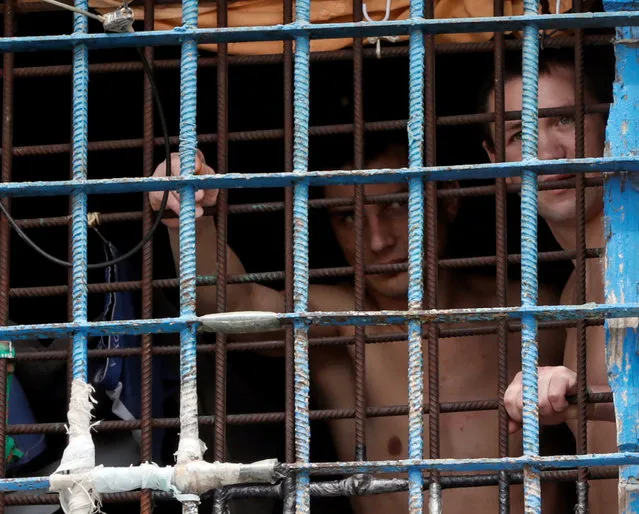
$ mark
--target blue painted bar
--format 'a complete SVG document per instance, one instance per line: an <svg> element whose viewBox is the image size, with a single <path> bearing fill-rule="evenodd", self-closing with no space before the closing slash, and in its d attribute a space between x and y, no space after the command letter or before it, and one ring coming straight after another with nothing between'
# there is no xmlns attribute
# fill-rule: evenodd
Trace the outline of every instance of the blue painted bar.
<svg viewBox="0 0 639 514"><path fill-rule="evenodd" d="M102 34L39 36L0 38L0 52L48 51L69 50L75 45L86 44L88 49L180 45L189 38L201 44L208 43L292 40L306 34L312 39L322 39L409 35L413 28L426 34L487 32L496 31L519 31L532 22L541 29L563 29L597 27L631 26L639 23L639 13L633 12L593 13L475 18L401 20L371 23L298 24L227 28L178 28L166 31L140 32L129 34Z"/></svg>
<svg viewBox="0 0 639 514"><path fill-rule="evenodd" d="M415 177L421 177L426 181L446 181L472 179L499 178L519 176L525 163L497 163L468 166L442 166L395 169L379 169L346 171L342 170L262 174L250 173L232 173L221 175L169 177L146 177L124 178L116 180L108 179L24 182L0 182L0 197L51 196L70 194L74 190L83 191L89 194L113 194L127 192L142 192L156 190L173 190L187 184L199 189L225 188L229 189L244 188L274 188L287 187L303 182L311 186L322 186L332 184L356 184L398 182L407 181ZM567 160L541 161L526 163L525 168L539 175L558 173L573 173L631 171L639 171L639 157L626 157L616 160L605 158L595 158Z"/></svg>
<svg viewBox="0 0 639 514"><path fill-rule="evenodd" d="M293 171L304 176L308 171L309 133L310 111L309 105L310 83L310 40L307 32L303 31L295 37L293 111L294 129ZM298 319L294 323L294 406L295 456L296 462L307 464L310 460L310 427L309 406L310 384L309 363L308 324ZM308 220L309 208L309 196L308 183L304 181L296 183L293 192L293 290L294 312L298 313L308 310L309 266L309 224ZM307 471L299 471L295 478L295 512L299 514L310 514L310 477ZM310 0L295 0L295 15L296 25L306 27L310 22Z"/></svg>
<svg viewBox="0 0 639 514"><path fill-rule="evenodd" d="M613 318L639 317L639 304L608 304L545 306L522 308L517 307L497 308L425 310L413 312L397 311L326 312L321 311L275 314L282 324L300 322L310 324L364 326L407 323L412 320L418 320L422 322L449 323L480 322L506 320L512 321L521 320L527 313L542 321ZM203 324L197 316L187 317L164 318L105 322L82 322L18 325L0 327L0 338L15 340L61 337L76 333L84 333L90 336L105 336L121 334L138 335L148 333L177 333L189 326L198 327Z"/></svg>
<svg viewBox="0 0 639 514"><path fill-rule="evenodd" d="M424 388L422 328L420 320L411 320L408 324L408 429L408 456L412 459L423 459L424 420L423 416ZM423 166L424 124L424 58L425 54L424 35L421 31L414 28L410 33L409 42L409 115L407 125L409 168L419 167ZM408 274L409 278L408 293L408 309L412 312L423 308L424 205L424 183L420 177L409 178L408 221ZM421 514L424 509L423 486L423 476L419 469L409 469L408 510L409 514ZM424 18L424 0L410 0L410 21L414 24Z"/></svg>
<svg viewBox="0 0 639 514"><path fill-rule="evenodd" d="M183 328L180 333L180 434L176 459L177 463L183 463L203 458L199 438L196 353L197 337L197 327L190 325ZM197 141L196 122L197 108L197 78L198 52L196 42L189 38L184 40L181 50L180 81L180 125L179 136L180 174L184 177L192 176L195 172ZM196 241L195 218L195 188L190 184L185 184L180 190L180 206L179 229L180 257L179 275L180 295L180 316L188 318L196 315ZM182 0L182 25L187 28L197 28L198 16L198 0ZM183 502L183 513L197 512L197 502L191 500ZM200 244L211 244L212 242L200 241Z"/></svg>
<svg viewBox="0 0 639 514"><path fill-rule="evenodd" d="M607 242L605 269L605 289L606 303L613 304L620 302L639 302L639 296L639 198L635 174L623 172L606 176L604 187L604 208ZM622 451L637 451L639 447L639 372L638 335L639 317L631 317L606 320L606 355L609 382L613 392L616 415L618 448ZM617 28L615 49L616 61L616 76L613 90L614 98L610 111L606 134L606 155L615 158L636 154L639 147L639 120L636 115L639 104L639 28ZM639 497L636 484L639 479L638 466L623 465L620 469L619 494L619 513L630 514L639 514ZM639 1L604 0L605 10L633 9L639 10Z"/></svg>
<svg viewBox="0 0 639 514"><path fill-rule="evenodd" d="M536 161L538 156L538 88L539 50L538 27L536 23L538 4L537 0L524 0L524 14L531 16L534 20L524 28L524 39L522 53L522 158L525 167L530 161ZM526 167L522 171L521 197L521 305L525 308L536 306L538 297L537 228L538 211L537 200L538 187L536 172ZM537 320L533 314L522 315L521 344L523 395L523 451L525 456L537 456L539 452L538 372ZM541 514L541 485L539 469L526 466L524 470L524 501L526 514Z"/></svg>
<svg viewBox="0 0 639 514"><path fill-rule="evenodd" d="M404 473L413 469L418 469L423 471L434 470L445 472L476 472L505 470L514 472L521 471L526 467L533 467L540 470L563 469L582 467L632 465L639 465L639 452L619 452L617 453L550 456L527 456L502 458L458 459L447 459L399 460L354 462L314 463L307 464L297 463L286 465L291 469L300 469L309 470L312 475L322 475L338 473ZM472 512L471 505L468 512Z"/></svg>
<svg viewBox="0 0 639 514"><path fill-rule="evenodd" d="M88 58L88 51L85 45L79 45L73 48L72 95L72 148L71 152L72 170L72 179L76 181L85 180L87 176L88 154L88 81L89 77ZM71 229L72 285L71 289L73 322L87 322L87 302L88 298L87 273L87 194L83 191L74 191L71 195L71 206L72 224ZM87 339L85 334L77 333L73 335L72 357L73 365L72 373L74 379L87 380ZM85 16L74 13L73 20L74 34L84 34L88 32L88 22ZM75 0L75 6L80 9L88 10L88 0Z"/></svg>
<svg viewBox="0 0 639 514"><path fill-rule="evenodd" d="M480 459L430 459L382 461L324 463L303 463L281 464L287 469L306 472L312 475L324 475L336 473L404 473L413 470L429 471L434 469L446 472L472 472L504 470L514 472L520 471L527 465L543 470L601 466L617 466L627 464L631 467L639 466L639 453L633 452L618 452L620 453L572 455L568 456L520 457ZM11 478L0 479L0 492L29 491L49 489L49 477L29 477L27 478Z"/></svg>

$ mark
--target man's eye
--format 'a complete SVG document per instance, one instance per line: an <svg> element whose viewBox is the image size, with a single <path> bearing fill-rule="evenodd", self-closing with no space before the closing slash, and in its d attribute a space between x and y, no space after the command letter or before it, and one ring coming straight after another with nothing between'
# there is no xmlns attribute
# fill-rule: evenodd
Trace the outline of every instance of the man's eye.
<svg viewBox="0 0 639 514"><path fill-rule="evenodd" d="M350 224L354 223L355 217L354 213L346 213L339 215L338 219L341 224Z"/></svg>
<svg viewBox="0 0 639 514"><path fill-rule="evenodd" d="M558 124L566 126L574 124L574 120L572 117L564 116L565 117L561 117L558 121Z"/></svg>
<svg viewBox="0 0 639 514"><path fill-rule="evenodd" d="M510 141L515 142L521 141L522 137L522 132L520 131L515 133L510 137Z"/></svg>

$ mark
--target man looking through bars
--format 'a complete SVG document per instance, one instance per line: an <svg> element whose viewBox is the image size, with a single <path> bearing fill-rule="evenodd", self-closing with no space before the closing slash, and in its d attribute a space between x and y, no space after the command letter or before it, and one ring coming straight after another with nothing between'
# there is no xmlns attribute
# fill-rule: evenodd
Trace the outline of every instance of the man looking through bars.
<svg viewBox="0 0 639 514"><path fill-rule="evenodd" d="M558 424L565 421L576 437L577 431L577 406L570 406L567 397L577 394L577 328L567 329L563 367L539 367L539 410L541 424ZM545 50L540 55L538 100L540 109L575 106L575 77L574 50L565 51ZM540 191L538 195L539 213L545 220L563 250L574 250L577 246L577 226L579 213L576 208L576 189L570 188ZM538 155L541 160L576 158L575 115L571 115L539 118ZM614 413L612 404L589 405L588 420L588 453L608 453L616 451L616 435ZM591 392L609 391L605 355L605 334L603 326L587 327L587 375ZM585 68L585 105L611 102L612 60L604 54L590 62L591 66ZM603 221L603 189L599 186L585 188L584 212L586 248L602 248L605 244ZM505 111L520 111L522 107L522 64L520 54L508 56L505 67ZM606 115L591 113L584 116L584 157L601 157L604 151ZM590 483L589 505L591 514L601 514L616 511L617 489L615 480L597 480ZM604 303L603 268L601 258L586 259L586 302ZM518 373L506 392L504 400L510 419L510 432L517 432L521 427L523 406L521 373ZM505 162L521 161L521 119L505 122ZM577 287L579 278L575 269L564 287L561 297L561 304L573 305L577 303ZM496 162L495 144L495 126L491 123L483 144L491 161ZM488 111L493 111L494 93L491 80L481 97L482 107ZM574 178L571 174L539 175L539 182ZM585 177L597 177L599 173L588 173ZM509 182L520 182L520 178L509 178Z"/></svg>
<svg viewBox="0 0 639 514"><path fill-rule="evenodd" d="M496 343L493 333L446 339L440 346L440 396L442 403L495 399L498 373ZM364 260L367 265L405 263L408 258L408 204L395 202L364 205ZM367 406L407 405L408 384L408 347L406 341L389 344L367 344L365 352L365 394ZM442 413L440 449L442 458L498 457L498 414L494 411ZM311 380L322 409L353 409L355 404L355 359L353 345L311 348L310 357ZM490 307L498 305L493 279L459 270L439 269L438 309ZM366 457L371 460L405 459L408 455L408 417L404 416L375 417L366 419ZM408 272L365 275L366 298L364 308L369 311L388 310L407 310ZM203 207L215 205L217 190L197 191L197 271L200 276L216 274L216 229L213 217L203 217ZM284 311L284 293L259 284L234 284L228 286L227 303L229 311ZM445 510L452 514L465 514L471 504L474 512L496 512L499 504L497 487L450 488L442 493ZM355 309L355 296L353 283L338 285L310 285L309 311L347 311ZM407 144L384 134L381 141L367 140L366 164L371 168L401 168L407 165ZM347 261L353 266L355 259L355 215L353 205L330 208L329 213L334 234ZM407 493L352 498L356 513L403 512L407 510ZM340 460L353 460L355 435L354 419L329 421ZM543 331L540 354L541 361L551 365L560 363L564 334L560 331ZM440 256L445 251L448 226L457 213L457 199L446 199L439 202L437 230ZM201 314L216 312L216 286L199 286L196 311ZM520 365L520 335L512 332L509 336L509 377L513 378ZM405 182L390 184L369 184L365 186L365 196L408 192ZM354 336L354 327L311 326L310 337L335 336ZM325 198L353 198L354 186L334 184L323 188ZM175 261L179 260L178 219L166 220ZM406 333L406 326L366 326L367 335ZM228 247L228 274L241 274L246 272L238 256ZM523 512L522 486L512 486L512 512ZM214 173L199 152L195 169L198 174ZM521 436L515 433L510 442L513 454L521 453ZM167 207L179 214L178 194L172 191ZM558 299L549 291L543 288L539 293L545 302L552 303ZM163 193L150 193L150 204L157 210ZM510 282L509 298L519 298L519 284ZM179 175L179 155L173 154L172 170ZM559 512L548 495L547 512ZM166 174L165 163L155 171L156 177ZM425 454L428 455L428 438L424 438ZM426 379L424 397L429 398Z"/></svg>

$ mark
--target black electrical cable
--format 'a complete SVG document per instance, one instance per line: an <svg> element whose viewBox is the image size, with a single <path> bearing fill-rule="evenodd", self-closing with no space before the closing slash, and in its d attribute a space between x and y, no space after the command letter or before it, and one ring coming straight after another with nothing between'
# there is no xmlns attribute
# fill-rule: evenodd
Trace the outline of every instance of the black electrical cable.
<svg viewBox="0 0 639 514"><path fill-rule="evenodd" d="M138 52L141 58L144 70L149 80L151 86L153 98L159 115L164 141L164 145L166 156L166 175L171 177L170 141L163 109L159 94L150 65L142 49L138 48ZM87 269L101 269L118 263L125 260L137 252L150 240L160 223L166 208L169 195L169 191L165 191L163 197L161 204L158 210L153 224L149 230L144 236L139 243L134 246L131 250L113 259L106 261L92 264L88 264ZM72 263L58 258L50 254L41 248L26 235L6 209L1 201L0 204L0 210L6 217L9 223L19 236L34 250L42 256L56 264L67 267L72 267Z"/></svg>

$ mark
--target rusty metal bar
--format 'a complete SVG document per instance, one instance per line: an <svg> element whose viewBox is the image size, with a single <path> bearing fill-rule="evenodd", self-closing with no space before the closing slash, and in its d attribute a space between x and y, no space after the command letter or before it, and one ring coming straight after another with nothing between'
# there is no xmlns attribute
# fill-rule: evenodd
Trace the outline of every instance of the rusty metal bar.
<svg viewBox="0 0 639 514"><path fill-rule="evenodd" d="M457 402L441 402L439 406L440 414L463 412L498 410L499 400L495 398ZM279 423L285 422L285 412L268 412L264 413L227 414L227 424L232 425ZM65 433L65 422L53 423L27 424L16 424L7 426L7 433L11 434L48 433ZM309 410L310 420L355 419L355 409L324 409L322 410ZM366 417L381 417L404 416L408 414L408 405L380 406L366 407ZM98 432L131 430L140 429L142 423L138 420L128 420L124 421L104 421L94 427ZM152 423L153 428L179 428L179 418L153 418ZM610 403L612 399L612 393L590 393L589 398L589 403ZM198 416L198 424L203 425L214 425L215 416ZM423 405L424 413L428 414L430 406L426 401Z"/></svg>
<svg viewBox="0 0 639 514"><path fill-rule="evenodd" d="M141 462L149 462L153 461L152 419L153 371L152 360L153 336L149 334L143 334L141 340L141 441L140 454ZM151 176L154 171L154 102L152 88L149 78L145 72L143 88L143 172L145 176ZM153 238L144 245L142 252L142 319L151 319L153 315ZM147 234L153 223L154 214L150 206L148 195L143 195L143 213L142 234ZM144 0L144 30L153 30L154 24L154 0ZM152 499L152 491L148 489L142 491L140 497L140 514L151 514L153 506ZM146 47L143 51L151 69L153 70L154 52L153 47Z"/></svg>
<svg viewBox="0 0 639 514"><path fill-rule="evenodd" d="M278 140L283 138L284 133L283 129L267 129L263 130L240 131L228 133L229 142L246 141ZM494 113L480 113L478 114L468 114L443 116L437 119L438 126L452 126L490 122L494 120ZM38 145L16 147L12 149L14 156L46 155L70 152L70 145L66 143L60 144ZM89 151L106 151L120 149L142 148L143 138L134 138L119 140L95 141L89 143ZM338 124L332 125L309 127L309 136L321 136L352 133L354 124ZM364 123L366 131L378 131L401 130L406 129L406 120L391 120ZM556 116L574 114L576 108L568 107L545 109L540 110L540 117ZM199 134L197 138L200 144L216 143L218 134ZM607 112L610 104L594 104L586 106L586 112ZM522 117L520 111L507 111L506 120L516 119ZM179 143L179 136L170 136L170 142L173 146ZM164 139L157 137L153 142L158 146L164 145Z"/></svg>
<svg viewBox="0 0 639 514"><path fill-rule="evenodd" d="M354 350L355 386L355 459L359 461L367 460L366 441L366 428L365 411L366 407L365 388L366 357L365 352L365 327L355 327L355 346ZM355 170L365 168L365 139L363 85L363 38L353 38L353 127L354 145L353 162ZM355 185L354 190L355 222L355 249L354 278L355 310L364 310L366 290L365 285L365 272L364 233L365 215L364 210L365 194L364 185ZM353 20L359 22L363 20L362 5L362 0L353 0Z"/></svg>
<svg viewBox="0 0 639 514"><path fill-rule="evenodd" d="M506 234L507 228L506 218L507 210L507 188L505 179L500 178L495 181L496 244L496 293L498 306L508 306L507 290L508 286L508 262ZM495 135L494 140L496 161L501 162L505 161L505 104L504 59L505 43L504 34L500 32L495 34L494 41L494 87L493 85L495 121ZM509 329L508 320L499 321L497 331L498 357L498 368L497 387L499 403L498 416L498 457L507 457L509 453L508 415L503 402L505 392L508 386L508 337ZM499 514L510 514L510 492L509 483L510 477L506 471L500 471L499 476ZM503 0L494 0L494 16L503 16Z"/></svg>
<svg viewBox="0 0 639 514"><path fill-rule="evenodd" d="M496 256L486 256L484 257L475 257L443 259L439 261L439 268L462 268L494 266L496 262ZM17 297L31 297L65 295L69 286L61 285L57 286L27 287L10 289L10 298ZM276 271L270 272L230 275L227 279L227 283L268 282L285 280L285 272ZM97 283L88 285L88 293L101 293L109 291L123 291L141 289L141 281L129 281L127 282ZM346 266L338 268L332 268L310 269L311 278L344 277L353 275L354 268ZM541 252L538 255L539 262L552 262L567 261L575 259L576 251L561 251ZM366 266L365 273L372 274L404 271L408 268L406 263L375 265ZM152 282L153 287L160 288L173 288L178 286L178 279L157 279ZM196 285L216 285L216 276L198 276ZM587 249L586 258L591 259L598 258L603 255L603 249ZM521 254L509 254L508 259L509 264L518 264L521 260Z"/></svg>
<svg viewBox="0 0 639 514"><path fill-rule="evenodd" d="M439 276L438 256L438 210L437 183L430 181L426 184L425 199L425 258L426 276L425 309L438 309ZM440 369L439 354L439 325L431 323L427 325L428 394L429 402L428 414L429 426L429 457L435 459L440 458L440 407L439 384ZM424 143L425 153L424 166L436 166L436 125L435 60L435 43L433 34L424 35L425 55L424 69L425 73L425 139ZM440 473L435 471L430 473L429 496L429 511L438 514L442 512ZM434 18L434 0L426 0L424 16L428 19Z"/></svg>
<svg viewBox="0 0 639 514"><path fill-rule="evenodd" d="M5 78L2 89L2 140L1 179L4 183L12 180L13 113L14 69L14 55L10 53L3 53L3 74ZM0 213L0 325L6 325L9 321L10 266L11 262L10 243L10 228L7 218ZM0 478L5 478L5 457L8 404L7 399L7 359L0 359ZM3 7L4 22L3 27L4 37L12 37L15 29L15 17L14 0L6 0ZM6 497L4 493L0 493L0 514L4 514ZM2 199L3 205L10 213L10 199Z"/></svg>
<svg viewBox="0 0 639 514"><path fill-rule="evenodd" d="M576 448L577 454L586 454L588 449L587 438L587 359L586 327L583 320L578 320L576 329L577 337L577 382L578 412L576 440ZM576 252L575 267L576 279L576 303L586 303L587 299L586 291L587 265L585 257L586 248L585 217L585 198L584 175L576 177ZM584 35L582 29L576 29L575 34L575 46L574 50L575 64L575 104L576 108L575 125L575 158L581 158L585 156L584 111L585 100L584 81L584 48L583 41ZM588 468L579 468L577 484L577 505L575 510L576 514L585 514L589 513L588 494ZM582 0L574 0L573 7L575 12L582 12Z"/></svg>
<svg viewBox="0 0 639 514"><path fill-rule="evenodd" d="M14 74L15 78L33 78L71 75L71 65L49 66L19 67L15 69ZM436 44L435 48L436 54L482 52L492 51L492 41L474 43L452 43ZM98 63L90 65L89 69L90 73L139 72L144 71L141 63L135 61L118 63ZM251 56L237 55L229 56L229 65L239 65L278 64L285 61L280 53L271 55L259 55ZM313 52L310 57L311 61L349 61L353 59L353 49L348 49L334 51L320 52ZM575 45L575 37L559 37L545 38L544 43L545 47L550 48L570 47ZM611 37L606 35L590 35L584 37L584 43L589 46L603 46L611 44ZM399 57L404 57L408 55L408 47L396 45L384 48L384 58ZM159 71L164 70L177 70L179 66L179 59L162 59L155 62L155 69ZM214 57L205 57L199 60L200 67L213 67L218 65L218 59ZM522 40L508 40L505 45L506 49L521 49ZM365 58L375 58L375 48L367 48L362 51Z"/></svg>
<svg viewBox="0 0 639 514"><path fill-rule="evenodd" d="M486 185L488 186L468 186L456 188L441 189L437 191L438 198L456 198L486 196L492 196L496 194L496 186ZM228 205L228 214L254 214L268 212L276 212L284 209L284 202L261 202L263 203L240 204ZM67 225L70 221L69 216L30 218L16 220L18 225L23 229L44 228ZM142 220L142 212L134 211L127 212L99 213L97 219L100 224L117 223ZM314 208L322 208L351 205L355 204L353 198L343 197L345 198L328 198L309 200L309 207ZM397 194L369 195L365 197L365 204L406 202L408 198L408 193L395 193ZM576 179L566 179L562 180L545 181L539 185L539 190L546 190L574 188L576 184ZM584 187L600 187L604 180L600 177L584 177ZM505 191L509 193L519 192L521 186L517 184L508 184ZM208 207L204 209L204 215L215 215L217 207ZM165 218L175 218L174 212L165 213Z"/></svg>
<svg viewBox="0 0 639 514"><path fill-rule="evenodd" d="M215 373L215 390L214 459L218 461L224 461L226 452L226 345L226 334L216 333ZM228 170L228 44L219 44L218 49L217 86L217 166L216 173L225 174ZM227 250L228 210L228 190L219 190L217 205L217 217L216 221L217 235L217 272L218 280L216 292L217 296L217 312L225 312L227 308ZM228 25L227 0L220 0L217 5L217 26L224 27ZM223 507L219 501L215 505Z"/></svg>

